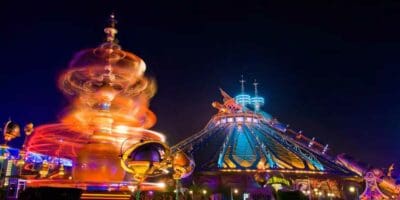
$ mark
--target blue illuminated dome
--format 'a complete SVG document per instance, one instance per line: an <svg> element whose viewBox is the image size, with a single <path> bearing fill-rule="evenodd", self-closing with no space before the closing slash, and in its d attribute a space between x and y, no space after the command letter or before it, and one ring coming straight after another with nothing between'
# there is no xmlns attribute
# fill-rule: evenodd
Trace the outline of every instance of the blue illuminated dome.
<svg viewBox="0 0 400 200"><path fill-rule="evenodd" d="M183 151L188 154L193 156L197 163L197 170L201 172L269 172L273 172L311 174L322 174L329 173L345 176L353 176L352 172L342 166L331 161L325 154L323 145L303 135L299 138L300 134L291 129L288 129L288 125L279 121L260 109L255 112L249 109L244 112L229 108L233 99L225 92L221 90L221 94L223 97L223 103L214 103L215 107L218 111L203 130L172 147L173 152L178 149ZM253 98L243 93L235 97L235 103L240 104L252 104L256 106L261 106L265 101L263 97L259 97L256 91ZM312 141L312 146L306 145Z"/></svg>

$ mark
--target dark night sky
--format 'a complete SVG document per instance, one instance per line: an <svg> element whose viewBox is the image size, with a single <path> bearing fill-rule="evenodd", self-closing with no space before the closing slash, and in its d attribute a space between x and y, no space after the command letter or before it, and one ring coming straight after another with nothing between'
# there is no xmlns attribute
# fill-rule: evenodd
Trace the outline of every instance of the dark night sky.
<svg viewBox="0 0 400 200"><path fill-rule="evenodd" d="M164 132L172 144L200 130L216 111L210 105L213 100L221 100L218 90L220 86L233 95L239 92L239 80L241 73L251 82L255 77L260 83L260 92L268 101L264 109L283 122L290 124L293 129L303 130L304 134L324 143L329 143L335 152L346 152L361 160L376 166L385 167L392 162L397 162L400 155L399 141L400 135L400 91L398 87L400 79L400 3L356 3L328 1L324 3L315 3L252 1L202 1L113 1L51 2L29 1L2 2L0 8L0 85L2 94L0 100L0 121L5 122L9 116L22 125L32 120L35 124L55 122L62 108L67 105L67 101L56 86L57 75L64 69L75 52L84 48L97 46L104 38L102 31L110 11L115 10L119 23L119 39L123 48L133 52L143 58L148 66L148 74L157 78L159 89L151 104L151 109L158 115L158 122L154 129Z"/></svg>

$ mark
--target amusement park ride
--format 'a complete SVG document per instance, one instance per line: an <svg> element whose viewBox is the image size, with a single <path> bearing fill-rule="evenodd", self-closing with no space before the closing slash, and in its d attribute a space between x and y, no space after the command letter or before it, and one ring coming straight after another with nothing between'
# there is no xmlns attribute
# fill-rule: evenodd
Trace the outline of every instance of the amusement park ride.
<svg viewBox="0 0 400 200"><path fill-rule="evenodd" d="M115 17L111 14L109 26L104 29L106 41L96 48L83 50L77 53L59 79L59 87L70 100L70 105L58 123L41 125L35 128L31 122L24 127L25 141L21 149L17 149L7 146L8 142L20 136L20 127L10 120L6 124L3 130L5 143L0 148L0 184L10 199L15 199L29 189L51 188L74 188L81 192L77 195L82 199L129 199L134 191L136 199L149 199L140 191L165 191L169 182L175 188L175 199L195 199L206 196L215 199L224 199L228 196L232 197L240 192L249 199L272 199L276 191L301 191L308 199L350 199L356 197L365 200L374 199L400 199L400 187L391 176L391 170L385 175L381 169L364 167L345 155L330 155L328 145L323 145L273 118L261 109L265 99L258 95L256 81L254 98L244 92L244 79L241 80L242 93L233 98L221 89L223 103L215 102L211 105L218 110L203 130L170 148L165 141L165 135L148 129L156 123L156 115L148 109L149 103L156 90L155 81L145 75L146 66L143 60L137 56L121 49L115 37L117 33ZM360 191L360 194L349 194L347 188L351 188L350 192ZM185 191L182 187L197 188L197 196L193 188ZM195 168L193 158L197 164Z"/></svg>
<svg viewBox="0 0 400 200"><path fill-rule="evenodd" d="M144 75L146 68L144 61L132 53L122 50L114 38L117 33L115 17L111 14L110 21L110 26L105 28L106 41L97 48L83 50L77 53L70 63L69 68L62 73L59 79L59 87L70 100L71 104L63 116L59 123L37 126L32 134L33 125L28 125L25 130L26 138L23 150L11 157L10 153L11 149L4 145L2 155L7 162L7 170L11 170L14 163L9 161L19 159L16 163L20 171L19 177L24 180L24 187L35 188L41 187L78 188L88 192L82 193L82 198L94 199L89 192L95 190L118 191L162 190L166 183L147 181L148 177L159 176L170 176L177 181L191 173L195 167L192 160L182 152L178 151L172 152L166 144L164 135L148 129L156 123L156 116L148 109L148 103L151 97L155 94L156 88L155 82ZM10 121L6 126L4 137L7 142L20 135L18 126ZM33 162L26 161L32 157ZM140 192L136 192L139 199ZM11 175L6 173L6 177Z"/></svg>
<svg viewBox="0 0 400 200"><path fill-rule="evenodd" d="M244 92L244 81L242 77L241 84L241 93L234 98L221 89L220 90L224 103L215 102L211 105L219 111L213 116L204 129L172 147L173 151L183 151L192 156L197 165L190 181L205 186L215 193L239 188L243 191L247 191L247 195L255 199L273 199L274 191L301 191L306 199L353 199L358 198L363 200L400 199L400 187L392 177L393 165L386 175L379 169L364 166L345 154L335 155L330 155L329 146L318 143L314 138L308 138L300 131L295 131L279 121L261 109L265 101L263 97L258 96L257 86L258 82L254 81L254 98Z"/></svg>

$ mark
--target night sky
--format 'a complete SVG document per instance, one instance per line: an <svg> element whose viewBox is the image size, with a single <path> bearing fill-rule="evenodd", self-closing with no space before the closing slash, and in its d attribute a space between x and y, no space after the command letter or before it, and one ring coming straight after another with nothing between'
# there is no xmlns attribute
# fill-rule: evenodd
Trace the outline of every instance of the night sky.
<svg viewBox="0 0 400 200"><path fill-rule="evenodd" d="M148 67L148 75L155 77L158 83L158 92L151 102L151 108L158 117L157 125L153 128L166 134L171 145L199 131L217 111L210 106L213 101L220 100L219 86L234 96L240 92L239 80L242 73L249 83L257 79L260 84L259 93L267 99L264 109L283 122L324 144L328 143L336 153L345 152L364 162L380 167L387 167L390 163L399 161L400 153L399 143L400 135L400 58L400 3L368 3L358 4L348 1L317 3L307 3L276 1L204 1L195 1L87 1L46 2L36 1L2 2L0 8L0 85L2 94L0 100L0 124L10 118L22 125L32 120L36 125L58 121L61 110L69 103L56 86L57 77L78 50L99 45L104 39L103 29L111 11L115 11L118 22L118 38L123 48L133 52L144 59ZM248 84L246 90L253 94L252 86Z"/></svg>

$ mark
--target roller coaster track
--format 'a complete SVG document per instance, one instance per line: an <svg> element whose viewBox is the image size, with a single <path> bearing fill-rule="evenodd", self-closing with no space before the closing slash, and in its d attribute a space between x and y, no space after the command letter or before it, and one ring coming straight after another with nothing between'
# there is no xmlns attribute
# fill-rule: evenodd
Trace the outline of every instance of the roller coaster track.
<svg viewBox="0 0 400 200"><path fill-rule="evenodd" d="M187 138L182 141L171 147L172 152L179 151L177 150L182 150L187 151L189 146L191 146L196 143L196 141L200 140L202 138L207 135L207 133L209 134L211 129L215 127L214 120L215 119L211 119L202 130L191 136Z"/></svg>

